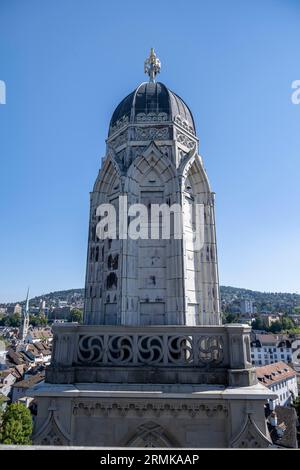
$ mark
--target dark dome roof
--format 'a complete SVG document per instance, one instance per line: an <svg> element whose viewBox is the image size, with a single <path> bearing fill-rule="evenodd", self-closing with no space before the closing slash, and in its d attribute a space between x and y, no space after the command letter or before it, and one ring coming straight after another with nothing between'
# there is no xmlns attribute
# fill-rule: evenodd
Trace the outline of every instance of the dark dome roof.
<svg viewBox="0 0 300 470"><path fill-rule="evenodd" d="M139 86L130 94L122 100L115 110L112 116L109 129L109 134L111 134L114 127L120 122L130 122L143 121L138 115L141 113L148 115L152 113L156 116L160 113L163 113L158 120L168 121L172 121L177 117L184 121L187 121L191 132L195 134L195 127L192 114L185 102L177 95L171 91L163 84L159 82L157 83L145 82Z"/></svg>

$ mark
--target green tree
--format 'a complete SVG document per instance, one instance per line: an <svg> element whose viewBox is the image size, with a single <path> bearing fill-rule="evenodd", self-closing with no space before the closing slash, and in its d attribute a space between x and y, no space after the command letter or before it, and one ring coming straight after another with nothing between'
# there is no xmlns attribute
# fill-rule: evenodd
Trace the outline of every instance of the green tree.
<svg viewBox="0 0 300 470"><path fill-rule="evenodd" d="M290 317L286 316L281 317L282 327L283 330L287 330L291 329L295 327L295 325L293 321Z"/></svg>
<svg viewBox="0 0 300 470"><path fill-rule="evenodd" d="M21 315L17 313L14 313L14 314L10 316L6 316L4 319L5 326L15 327L19 327L21 324Z"/></svg>
<svg viewBox="0 0 300 470"><path fill-rule="evenodd" d="M237 314L231 313L225 313L224 318L225 319L225 323L237 323L239 322L239 318Z"/></svg>
<svg viewBox="0 0 300 470"><path fill-rule="evenodd" d="M257 317L252 323L252 325L251 325L254 330L264 330L268 331L268 328L265 322L261 317Z"/></svg>
<svg viewBox="0 0 300 470"><path fill-rule="evenodd" d="M42 314L39 314L37 318L38 318L38 326L47 326L48 322L46 315Z"/></svg>
<svg viewBox="0 0 300 470"><path fill-rule="evenodd" d="M46 326L48 323L47 317L46 316L42 314L37 314L39 315L31 315L30 318L30 323L33 327L40 326Z"/></svg>
<svg viewBox="0 0 300 470"><path fill-rule="evenodd" d="M270 332L274 333L278 333L278 332L282 331L282 323L280 321L276 321L272 323L270 327Z"/></svg>
<svg viewBox="0 0 300 470"><path fill-rule="evenodd" d="M20 403L13 403L8 406L2 416L1 430L0 435L0 442L3 444L11 444L26 445L31 444L32 424L32 419L30 411L24 404Z"/></svg>
<svg viewBox="0 0 300 470"><path fill-rule="evenodd" d="M73 309L71 312L71 321L74 322L82 323L83 319L83 311L79 309Z"/></svg>

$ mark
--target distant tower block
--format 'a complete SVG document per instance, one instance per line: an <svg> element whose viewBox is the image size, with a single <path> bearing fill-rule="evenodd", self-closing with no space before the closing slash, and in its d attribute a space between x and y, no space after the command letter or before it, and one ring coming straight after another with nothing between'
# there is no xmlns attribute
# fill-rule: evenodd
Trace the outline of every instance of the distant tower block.
<svg viewBox="0 0 300 470"><path fill-rule="evenodd" d="M45 310L46 304L45 300L41 299L40 298L39 312L41 315L45 315Z"/></svg>

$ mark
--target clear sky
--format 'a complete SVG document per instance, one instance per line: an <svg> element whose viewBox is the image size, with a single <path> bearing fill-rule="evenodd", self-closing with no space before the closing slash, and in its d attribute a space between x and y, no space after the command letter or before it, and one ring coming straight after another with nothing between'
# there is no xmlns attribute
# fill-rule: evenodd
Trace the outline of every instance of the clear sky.
<svg viewBox="0 0 300 470"><path fill-rule="evenodd" d="M51 0L0 0L0 80L4 80L7 88L7 104L0 106L0 302L24 299L29 284L32 296L56 290L84 287L89 207L89 197L105 148L109 119L118 102L146 79L143 73L143 63L151 47L155 48L162 62L160 80L184 99L193 111L200 143L200 149L213 189L216 193L218 247L221 284L266 291L300 292L300 268L300 106L291 103L291 83L300 77L300 0L153 0L149 1Z"/></svg>

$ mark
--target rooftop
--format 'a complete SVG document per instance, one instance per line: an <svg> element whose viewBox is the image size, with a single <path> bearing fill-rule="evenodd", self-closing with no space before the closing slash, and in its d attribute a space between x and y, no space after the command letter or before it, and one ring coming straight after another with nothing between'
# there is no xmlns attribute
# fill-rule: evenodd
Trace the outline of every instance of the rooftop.
<svg viewBox="0 0 300 470"><path fill-rule="evenodd" d="M267 386L273 385L274 383L279 382L288 378L296 377L296 372L284 362L278 362L273 364L267 365L260 367L256 367L257 377L259 381L263 384Z"/></svg>
<svg viewBox="0 0 300 470"><path fill-rule="evenodd" d="M38 373L40 374L37 374L15 383L12 387L21 388L27 389L43 381L45 377L44 374Z"/></svg>
<svg viewBox="0 0 300 470"><path fill-rule="evenodd" d="M122 100L115 110L111 118L109 134L113 133L116 127L122 124L138 122L140 123L152 121L158 124L167 121L175 121L176 116L186 122L190 133L195 134L195 127L192 113L186 104L180 97L170 90L162 83L143 82L135 90Z"/></svg>
<svg viewBox="0 0 300 470"><path fill-rule="evenodd" d="M270 436L274 444L281 447L290 448L297 448L297 415L295 410L293 407L289 407L277 406L275 412L277 416L278 427L282 432L282 436L278 433L276 427L269 425Z"/></svg>

